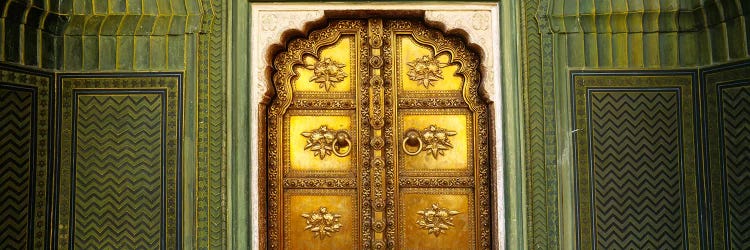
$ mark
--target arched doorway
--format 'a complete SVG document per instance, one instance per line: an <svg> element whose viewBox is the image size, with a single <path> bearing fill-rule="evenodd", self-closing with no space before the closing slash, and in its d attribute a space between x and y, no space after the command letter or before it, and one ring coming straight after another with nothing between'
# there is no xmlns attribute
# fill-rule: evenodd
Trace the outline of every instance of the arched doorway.
<svg viewBox="0 0 750 250"><path fill-rule="evenodd" d="M330 20L327 27L311 32L309 36L290 41L284 50L275 56L273 82L275 93L266 112L265 174L266 228L267 246L272 249L368 249L374 248L423 249L456 249L489 248L491 244L491 157L490 120L487 103L479 95L479 57L459 38L445 35L427 27L419 21L382 18Z"/></svg>

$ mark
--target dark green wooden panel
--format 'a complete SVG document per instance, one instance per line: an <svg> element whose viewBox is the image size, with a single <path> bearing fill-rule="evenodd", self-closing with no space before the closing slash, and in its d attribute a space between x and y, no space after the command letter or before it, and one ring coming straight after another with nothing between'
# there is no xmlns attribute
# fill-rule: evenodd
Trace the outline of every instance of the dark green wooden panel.
<svg viewBox="0 0 750 250"><path fill-rule="evenodd" d="M713 238L713 247L717 249L750 249L750 201L750 62L746 62L710 68L704 71L702 82L705 93L704 99L706 136L706 155L709 195L710 226L708 235Z"/></svg>
<svg viewBox="0 0 750 250"><path fill-rule="evenodd" d="M162 194L160 180L162 176L161 122L164 118L163 92L130 93L126 92L106 91L107 92L76 93L74 107L76 114L74 122L75 140L75 168L74 172L75 190L74 247L82 249L124 248L131 249L157 249L160 244Z"/></svg>
<svg viewBox="0 0 750 250"><path fill-rule="evenodd" d="M0 107L4 107L0 112L0 152L0 190L4 190L0 195L0 218L4 218L2 224L3 229L0 233L0 248L7 249L18 249L25 248L29 242L29 227L32 208L30 201L32 181L32 140L34 135L32 131L33 115L32 104L34 100L33 89L20 88L0 83Z"/></svg>
<svg viewBox="0 0 750 250"><path fill-rule="evenodd" d="M180 249L180 234L181 152L179 140L181 135L182 113L181 76L177 74L163 74L113 75L62 75L59 79L61 117L59 185L59 217L58 248L74 247L80 249Z"/></svg>
<svg viewBox="0 0 750 250"><path fill-rule="evenodd" d="M18 68L0 65L0 191L0 241L0 249L41 249L45 247L47 214L48 194L47 190L49 162L49 124L50 120L49 105L51 75L41 72L28 71Z"/></svg>
<svg viewBox="0 0 750 250"><path fill-rule="evenodd" d="M645 72L631 73L575 72L572 76L574 94L575 128L580 130L576 134L577 179L580 249L700 249L697 183L695 105L693 84L696 74L692 72Z"/></svg>
<svg viewBox="0 0 750 250"><path fill-rule="evenodd" d="M723 142L721 147L723 158L723 165L726 178L724 184L726 191L725 195L726 199L725 203L727 214L727 223L729 230L729 245L731 249L750 249L750 79L746 79L741 85L721 88L721 123L721 134L720 138Z"/></svg>

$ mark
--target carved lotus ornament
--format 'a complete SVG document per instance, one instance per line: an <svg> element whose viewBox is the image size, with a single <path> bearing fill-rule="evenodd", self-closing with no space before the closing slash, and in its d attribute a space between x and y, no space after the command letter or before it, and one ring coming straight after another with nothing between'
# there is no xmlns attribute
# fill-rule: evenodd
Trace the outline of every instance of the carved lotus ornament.
<svg viewBox="0 0 750 250"><path fill-rule="evenodd" d="M454 227L453 220L453 216L460 214L460 212L452 210L445 208L440 208L437 203L432 205L432 207L416 212L421 216L416 222L419 227L423 229L427 230L428 234L432 234L436 236L436 237L444 234L447 229Z"/></svg>
<svg viewBox="0 0 750 250"><path fill-rule="evenodd" d="M332 233L339 232L343 226L339 222L341 215L332 213L328 211L326 207L321 207L316 211L309 213L304 213L300 215L306 219L306 225L305 229L313 232L315 238L323 239L326 237L331 237Z"/></svg>
<svg viewBox="0 0 750 250"><path fill-rule="evenodd" d="M427 55L425 55L407 63L409 70L407 74L410 80L418 82L426 88L429 88L430 86L434 86L434 82L443 79L441 67L442 69L448 65L439 62L436 57L432 57Z"/></svg>
<svg viewBox="0 0 750 250"><path fill-rule="evenodd" d="M320 88L323 88L327 91L334 87L336 83L342 82L347 75L342 69L346 66L343 64L335 61L330 58L324 58L313 65L306 65L305 68L308 69L313 70L314 76L310 78L310 82L318 83Z"/></svg>

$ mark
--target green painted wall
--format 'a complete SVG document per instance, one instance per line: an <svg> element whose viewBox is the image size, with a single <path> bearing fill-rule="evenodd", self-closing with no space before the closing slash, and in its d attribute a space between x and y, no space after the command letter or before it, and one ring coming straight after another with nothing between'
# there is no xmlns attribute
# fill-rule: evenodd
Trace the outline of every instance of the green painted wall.
<svg viewBox="0 0 750 250"><path fill-rule="evenodd" d="M748 34L746 14L750 9L746 1L608 1L586 0L544 1L523 1L524 47L524 95L526 110L526 185L528 225L526 239L531 249L591 248L594 243L577 240L593 237L596 232L580 232L580 209L587 203L579 199L582 184L580 168L589 168L574 160L581 149L574 146L581 133L589 133L573 125L576 118L582 115L580 110L574 110L572 104L580 100L571 81L571 72L595 73L607 69L606 81L617 83L611 88L628 88L627 79L640 79L649 88L655 88L661 83L649 80L648 75L680 75L687 71L700 76L706 67L748 60ZM704 216L718 203L708 200L706 185L718 185L703 179L706 174L701 171L693 171L690 177L696 180L682 186L696 188L699 193L697 199L699 210L691 212L690 217L698 213ZM690 238L690 249L707 247L711 240L707 232L712 229L706 226L707 220L701 220L699 229L690 230L684 238ZM696 160L700 170L706 155L712 156L716 153L704 151L703 136L715 136L696 133L697 142L688 147L696 153L683 158ZM691 96L691 109L698 109L701 98L708 93L701 88L707 84L697 78L689 83L695 90ZM700 128L706 118L699 109L693 115L698 121L696 126ZM633 104L634 99L610 107L619 110ZM639 152L638 157L658 157L657 152ZM615 127L612 133L626 132L627 127ZM638 220L637 216L629 216L626 220ZM639 113L633 113L633 119L640 119ZM637 228L621 228L623 232ZM657 203L651 209L664 204ZM622 244L630 239L622 238ZM687 225L695 226L689 220Z"/></svg>
<svg viewBox="0 0 750 250"><path fill-rule="evenodd" d="M148 79L163 73L176 73L180 75L181 87L177 91L179 98L174 100L183 107L179 112L158 118L148 115L138 116L138 123L149 124L176 115L181 115L180 152L176 152L172 144L165 146L153 140L139 140L136 148L168 148L162 158L162 162L173 156L181 156L181 165L178 172L184 181L180 184L167 181L163 198L181 194L182 201L164 200L165 205L180 206L181 218L173 218L181 223L182 235L174 235L176 222L161 229L170 237L182 237L177 241L173 239L158 244L164 246L192 248L224 248L228 247L227 174L227 109L227 45L229 22L228 1L194 0L120 1L76 0L50 1L28 0L10 0L0 2L0 59L3 65L15 65L12 69L35 74L49 74L51 87L60 84L60 77L73 74L83 74L107 80L88 82L91 87L118 90L134 84L146 84L138 88L151 89L164 87ZM87 235L83 234L67 235L59 233L68 229L54 230L61 215L41 223L41 228L53 228L35 232L42 242L33 245L35 249L68 240L84 242L88 236L101 238L99 243L125 246L128 239L104 235ZM90 181L71 184L71 189L87 189L86 184L109 179L130 180L145 188L151 185L141 174L153 168L123 172L111 171L105 167L96 172L100 175ZM64 107L52 102L43 106L55 124L64 119L80 118L72 112L62 112ZM51 166L50 175L59 180L62 173L77 167L93 166L79 161L73 168L56 163ZM117 228L122 222L110 214L100 218L99 224L107 228ZM101 104L102 114L125 108L126 101L113 100L117 105ZM47 206L33 211L43 213L66 207L50 200L39 204ZM103 193L99 198L124 205L126 197L118 197L113 193ZM60 101L61 88L51 88L45 93ZM157 219L178 215L162 211L150 211ZM85 199L77 199L74 207L83 209ZM47 142L54 143L62 135L56 134ZM28 77L24 76L9 83L25 82ZM20 182L19 191L33 184ZM85 148L106 150L104 145ZM29 204L15 208L20 210L33 207ZM130 108L139 110L143 106L139 104ZM61 146L50 144L58 152ZM66 157L84 157L75 153ZM18 244L33 244L19 240ZM86 138L67 138L73 141ZM27 235L33 232L19 232Z"/></svg>

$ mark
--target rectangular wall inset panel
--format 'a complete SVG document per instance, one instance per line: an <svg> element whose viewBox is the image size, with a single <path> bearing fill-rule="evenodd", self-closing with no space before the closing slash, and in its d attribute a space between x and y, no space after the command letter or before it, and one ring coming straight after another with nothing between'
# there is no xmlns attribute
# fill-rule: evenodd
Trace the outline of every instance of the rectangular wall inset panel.
<svg viewBox="0 0 750 250"><path fill-rule="evenodd" d="M179 249L180 180L181 92L181 76L177 74L151 74L147 75L62 75L59 80L61 115L59 210L58 248L99 249Z"/></svg>
<svg viewBox="0 0 750 250"><path fill-rule="evenodd" d="M750 190L750 62L743 63L726 65L708 69L703 74L702 85L704 92L703 101L705 110L706 154L709 206L709 233L708 237L712 237L713 247L717 249L750 249Z"/></svg>
<svg viewBox="0 0 750 250"><path fill-rule="evenodd" d="M694 72L651 72L603 73L575 72L572 77L574 91L575 129L582 129L576 135L577 178L580 245L582 249L692 249L699 247L698 198L697 189L696 154L694 96Z"/></svg>
<svg viewBox="0 0 750 250"><path fill-rule="evenodd" d="M34 106L35 92L33 88L26 88L0 83L0 111L0 161L0 187L3 191L0 195L0 218L3 218L2 229L0 233L0 247L7 249L17 249L26 248L29 237L29 224L33 224L30 220L32 208L30 201L33 185L31 179L33 175L33 138L35 134Z"/></svg>
<svg viewBox="0 0 750 250"><path fill-rule="evenodd" d="M0 191L0 229L0 249L46 249L47 229L48 180L50 135L49 128L51 118L49 113L51 75L44 73L0 65Z"/></svg>

